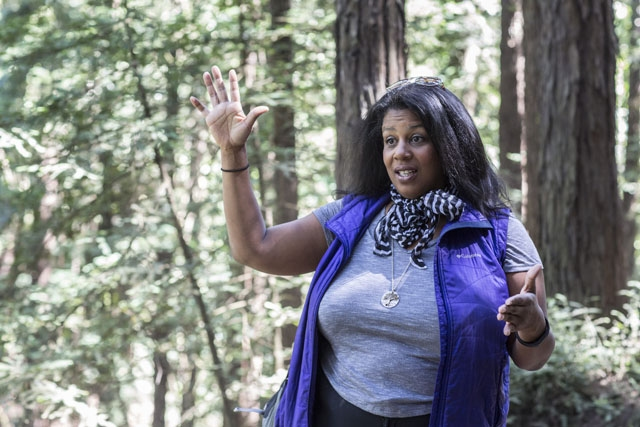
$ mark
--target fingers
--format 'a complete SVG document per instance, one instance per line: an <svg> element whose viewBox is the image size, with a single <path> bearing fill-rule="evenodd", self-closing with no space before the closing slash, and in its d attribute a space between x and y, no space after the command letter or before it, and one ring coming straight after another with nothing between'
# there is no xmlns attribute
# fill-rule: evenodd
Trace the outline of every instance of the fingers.
<svg viewBox="0 0 640 427"><path fill-rule="evenodd" d="M218 103L223 102L227 102L229 101L224 81L220 69L216 66L212 66L212 75L213 79L212 88L215 92L216 98L215 102Z"/></svg>
<svg viewBox="0 0 640 427"><path fill-rule="evenodd" d="M229 72L229 95L228 93L219 67L213 66L210 73L206 71L203 76L204 83L211 101L212 106L211 110L201 101L195 96L190 96L190 101L195 108L208 120L206 122L218 120L224 116L231 128L251 131L258 117L268 111L268 107L264 106L255 107L245 116L242 110L238 77L234 69ZM233 123L227 119L233 118Z"/></svg>
<svg viewBox="0 0 640 427"><path fill-rule="evenodd" d="M525 281L520 293L523 294L527 293L531 293L536 294L536 280L542 268L542 267L539 263L526 272Z"/></svg>
<svg viewBox="0 0 640 427"><path fill-rule="evenodd" d="M515 332L515 328L513 326L510 322L505 322L505 325L503 329L503 332L505 336L509 336L512 332Z"/></svg>
<svg viewBox="0 0 640 427"><path fill-rule="evenodd" d="M498 308L497 319L505 322L503 329L504 335L508 336L517 331L528 328L537 321L541 310L539 306L536 294L536 281L541 273L542 269L542 265L536 265L528 270L525 276L523 285L519 293L512 296L506 299L503 305Z"/></svg>
<svg viewBox="0 0 640 427"><path fill-rule="evenodd" d="M234 102L240 102L240 94L237 75L235 71L236 70L231 69L229 73L229 80L231 96L231 101Z"/></svg>
<svg viewBox="0 0 640 427"><path fill-rule="evenodd" d="M226 86L219 67L213 66L210 73L206 71L203 75L204 83L212 103L214 106L218 104L231 101L232 102L240 102L240 93L237 74L236 74L235 70L230 70L229 75L229 81L231 97L228 96Z"/></svg>
<svg viewBox="0 0 640 427"><path fill-rule="evenodd" d="M200 112L206 117L208 113L208 111L206 107L199 99L194 96L191 96L190 99L191 104Z"/></svg>
<svg viewBox="0 0 640 427"><path fill-rule="evenodd" d="M203 75L203 80L208 93L209 97L211 101L212 105L217 105L220 101L217 94L215 89L214 86L213 78L210 73L206 72Z"/></svg>
<svg viewBox="0 0 640 427"><path fill-rule="evenodd" d="M211 101L212 105L216 105L222 102L227 102L228 98L223 78L220 69L216 66L212 66L211 73L205 72L203 75L203 80Z"/></svg>
<svg viewBox="0 0 640 427"><path fill-rule="evenodd" d="M506 303L498 308L497 316L496 316L498 320L515 323L518 323L522 318L527 316L536 309L534 303L519 305L514 305Z"/></svg>
<svg viewBox="0 0 640 427"><path fill-rule="evenodd" d="M216 66L212 66L211 73L207 72L203 73L203 80L212 104L214 106L228 101L227 93L220 69ZM205 105L205 104L193 95L190 99L193 106L206 117L210 111ZM235 98L239 101L239 91L237 77L235 71L230 72L230 82L232 87L232 97ZM237 93L233 96L233 92Z"/></svg>

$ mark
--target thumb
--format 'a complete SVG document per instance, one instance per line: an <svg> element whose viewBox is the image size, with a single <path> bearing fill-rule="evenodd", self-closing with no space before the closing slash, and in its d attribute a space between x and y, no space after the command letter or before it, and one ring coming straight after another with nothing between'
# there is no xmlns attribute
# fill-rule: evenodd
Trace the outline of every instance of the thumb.
<svg viewBox="0 0 640 427"><path fill-rule="evenodd" d="M536 279L542 269L542 265L538 264L527 271L525 278L525 282L521 290L520 294L531 293L536 294L536 284L535 286Z"/></svg>
<svg viewBox="0 0 640 427"><path fill-rule="evenodd" d="M265 106L259 106L254 108L247 114L247 115L245 119L247 126L251 129L252 129L259 116L269 111L269 108Z"/></svg>

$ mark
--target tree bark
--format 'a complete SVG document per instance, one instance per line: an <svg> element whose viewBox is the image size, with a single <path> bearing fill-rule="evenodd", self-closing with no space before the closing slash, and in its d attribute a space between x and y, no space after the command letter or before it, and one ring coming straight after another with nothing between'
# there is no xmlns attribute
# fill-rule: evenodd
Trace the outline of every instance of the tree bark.
<svg viewBox="0 0 640 427"><path fill-rule="evenodd" d="M274 220L276 224L296 219L298 214L297 199L297 177L295 169L295 147L296 143L294 121L294 112L292 103L293 95L293 44L290 31L286 29L288 22L288 16L291 6L290 0L271 0L270 5L272 20L271 29L277 34L269 59L269 68L278 89L289 95L286 100L271 108L274 124L272 144L275 150L276 168L274 175L275 188L277 193L276 209L274 211Z"/></svg>
<svg viewBox="0 0 640 427"><path fill-rule="evenodd" d="M166 397L168 390L168 377L170 370L170 365L165 353L157 351L154 356L154 366L155 370L154 375L154 407L152 427L165 427Z"/></svg>
<svg viewBox="0 0 640 427"><path fill-rule="evenodd" d="M501 69L500 92L501 102L499 112L499 123L500 173L509 189L514 211L519 212L522 198L522 185L521 154L525 151L522 147L524 140L523 130L524 110L524 59L522 49L522 21L521 0L502 0L501 33L501 54L500 65Z"/></svg>
<svg viewBox="0 0 640 427"><path fill-rule="evenodd" d="M638 22L640 18L640 0L632 0L630 6L632 11L631 16L631 28L629 44L631 48L628 82L629 82L627 132L627 144L625 152L625 165L623 177L625 185L623 193L623 210L625 217L624 243L626 264L626 271L629 276L632 274L635 263L635 251L634 246L637 230L634 206L637 202L637 194L640 178L640 62L637 55L640 42L640 26Z"/></svg>
<svg viewBox="0 0 640 427"><path fill-rule="evenodd" d="M336 181L338 189L345 189L349 183L350 145L354 131L358 128L363 115L374 102L382 95L389 84L406 76L406 57L404 0L337 0L336 5L337 18L335 31L336 39L336 120L337 136Z"/></svg>
<svg viewBox="0 0 640 427"><path fill-rule="evenodd" d="M614 79L616 54L612 2L607 0L533 0L522 3L525 27L526 88L525 93L526 104L525 119L527 146L528 201L527 226L543 258L548 288L551 293L560 292L577 301L589 304L595 296L600 306L606 309L620 304L618 292L625 284L622 247L622 210L618 191L615 152L615 100Z"/></svg>
<svg viewBox="0 0 640 427"><path fill-rule="evenodd" d="M279 224L296 219L298 215L298 203L297 188L298 180L295 168L295 149L296 143L294 122L293 97L293 43L290 32L287 28L288 22L288 15L291 8L291 0L270 0L270 10L272 18L271 28L277 36L273 44L271 53L269 57L269 68L278 90L289 95L286 101L271 108L271 112L273 119L272 146L275 151L276 167L274 173L274 184L277 197L273 217L274 223ZM279 293L280 303L286 307L299 307L302 302L301 290L296 287L291 287ZM287 349L293 345L296 329L295 325L284 325L280 331L282 338L282 343Z"/></svg>
<svg viewBox="0 0 640 427"><path fill-rule="evenodd" d="M198 370L196 366L191 366L188 382L189 383L183 384L184 390L182 397L181 410L181 422L180 427L194 427L194 419L196 400L195 391L197 375Z"/></svg>

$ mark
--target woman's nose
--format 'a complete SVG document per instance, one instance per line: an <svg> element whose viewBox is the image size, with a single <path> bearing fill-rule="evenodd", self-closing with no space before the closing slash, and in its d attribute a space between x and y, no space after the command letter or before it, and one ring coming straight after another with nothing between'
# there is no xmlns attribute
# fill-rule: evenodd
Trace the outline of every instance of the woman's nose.
<svg viewBox="0 0 640 427"><path fill-rule="evenodd" d="M394 153L394 157L401 159L409 157L411 154L411 152L409 144L404 140L400 140L397 145Z"/></svg>

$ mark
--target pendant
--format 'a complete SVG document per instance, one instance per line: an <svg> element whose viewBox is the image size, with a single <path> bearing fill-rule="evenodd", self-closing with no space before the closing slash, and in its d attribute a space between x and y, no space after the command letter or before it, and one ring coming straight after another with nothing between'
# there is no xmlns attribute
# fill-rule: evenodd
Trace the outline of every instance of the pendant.
<svg viewBox="0 0 640 427"><path fill-rule="evenodd" d="M388 308L392 308L398 305L399 301L399 295L394 291L388 291L382 296L381 300L381 304L385 307Z"/></svg>

